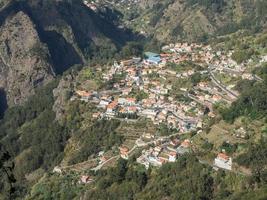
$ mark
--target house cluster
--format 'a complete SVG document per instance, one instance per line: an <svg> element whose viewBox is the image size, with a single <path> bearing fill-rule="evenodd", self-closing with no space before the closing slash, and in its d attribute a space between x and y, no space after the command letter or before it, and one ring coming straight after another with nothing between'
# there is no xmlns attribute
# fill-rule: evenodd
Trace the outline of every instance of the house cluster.
<svg viewBox="0 0 267 200"><path fill-rule="evenodd" d="M153 75L157 75L166 80L171 75L176 76L175 72L166 69L162 63L160 54L146 52L147 57L142 62L140 58L134 58L121 61L120 64L116 63L110 68L108 72L103 75L103 78L108 81L112 79L117 74L124 74L125 78L113 84L113 89L120 91L120 96L113 96L113 102L103 102L107 108L105 116L115 116L119 114L135 114L138 116L142 116L151 119L155 124L166 123L172 127L187 131L197 127L198 122L200 122L204 111L194 103L188 103L175 101L174 98L167 94L172 90L172 85L163 83L153 79ZM130 97L133 90L147 94L147 97L137 101L138 100ZM192 116L192 111L196 112L196 116ZM189 76L195 72L188 72ZM190 116L188 114L190 110ZM159 62L159 64L155 63Z"/></svg>
<svg viewBox="0 0 267 200"><path fill-rule="evenodd" d="M158 143L155 147L151 147L148 149L144 149L140 157L138 157L136 161L140 164L144 165L147 170L150 166L154 166L159 167L168 162L175 162L178 156L186 153L190 151L190 146L191 144L189 140L185 140L181 142L179 139L175 138L175 139L159 142Z"/></svg>
<svg viewBox="0 0 267 200"><path fill-rule="evenodd" d="M231 103L232 99L229 97L227 93L223 91L218 87L214 84L210 82L200 82L195 86L192 88L194 89L193 92L188 96L192 98L193 98L210 108L211 108L213 104L220 102L222 102Z"/></svg>
<svg viewBox="0 0 267 200"><path fill-rule="evenodd" d="M237 77L241 75L243 79L247 79L252 80L256 78L253 75L245 72L246 67L246 63L239 64L235 61L232 58L233 51L226 52L212 49L210 45L205 46L200 44L191 43L193 44L183 43L177 43L175 44L170 44L161 48L164 53L160 54L162 58L163 63L169 62L179 64L185 61L191 61L200 65L207 65L211 67L219 73L225 73L233 77ZM183 75L179 74L178 77L183 77ZM265 57L261 58L264 60Z"/></svg>
<svg viewBox="0 0 267 200"><path fill-rule="evenodd" d="M164 62L170 62L174 63L179 64L185 61L192 61L196 63L202 64L203 63L210 63L214 57L215 56L212 52L212 48L209 46L204 46L200 44L196 44L194 43L190 44L186 43L177 43L175 44L170 44L162 47L162 51L165 52L161 54L163 63Z"/></svg>
<svg viewBox="0 0 267 200"><path fill-rule="evenodd" d="M170 77L175 79L180 78L186 78L193 75L196 71L195 69L187 69L179 72L169 68L166 64L170 62L178 64L185 61L192 61L202 66L204 70L199 72L203 74L209 74L210 70L220 70L226 68L233 70L241 70L243 66L238 66L231 58L231 53L226 55L224 52L212 50L211 46L206 46L199 44L178 43L164 46L161 54L150 52L145 52L145 58L135 57L117 62L107 68L102 75L103 80L110 84L108 91L90 91L76 90L76 95L83 101L95 103L99 111L93 114L93 118L119 118L127 120L143 117L149 119L156 125L163 123L182 132L186 132L201 129L205 107L210 108L209 116L214 117L212 110L213 104L220 102L231 103L234 99L229 89L219 85L219 81L204 81L200 82L189 91L187 88L180 88L186 97L190 98L192 102L176 100L171 94L174 86L168 81ZM253 77L248 73L241 73L243 78L250 79ZM142 98L138 98L138 94L143 94ZM215 77L210 73L210 79Z"/></svg>
<svg viewBox="0 0 267 200"><path fill-rule="evenodd" d="M108 90L93 91L75 90L75 97L83 101L94 103L99 110L91 116L96 119L101 118L105 118L109 119L113 118L126 120L134 120L140 117L150 119L155 125L165 124L170 128L178 130L179 134L195 130L202 131L204 113L206 107L210 108L209 117L216 117L212 110L213 105L219 102L231 103L233 101L231 88L227 88L218 81L212 72L235 74L239 75L244 79L253 79L252 75L248 73L244 73L244 65L238 65L231 58L231 51L228 55L220 51L214 51L211 47L197 44L179 43L164 46L161 54L150 52L145 52L144 60L139 57L135 57L117 62L103 70L102 79L109 84ZM135 142L137 146L145 146L149 143L146 140L154 142L155 147L144 150L137 161L147 167L151 166L160 166L166 162L174 162L177 156L190 151L190 141L186 140L182 142L178 140L162 141L156 139L154 135L144 135ZM208 75L210 79L198 83L193 87L189 89L185 87L179 88L185 97L189 97L188 101L177 100L173 94L173 86L170 79L185 78L189 78L197 72ZM176 70L168 66L168 63L180 64L186 61L191 61L201 66L202 70L200 71L193 68L181 70ZM214 161L215 166L226 169L231 169L232 159L221 153ZM126 160L129 156L129 148L123 146L119 148L120 156ZM99 155L99 165L107 160L103 155ZM245 137L241 130L236 132L239 138Z"/></svg>

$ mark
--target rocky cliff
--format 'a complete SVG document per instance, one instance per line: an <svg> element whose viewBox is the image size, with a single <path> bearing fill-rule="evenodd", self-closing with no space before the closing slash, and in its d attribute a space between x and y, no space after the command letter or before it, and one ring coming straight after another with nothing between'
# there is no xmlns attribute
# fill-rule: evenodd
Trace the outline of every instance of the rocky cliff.
<svg viewBox="0 0 267 200"><path fill-rule="evenodd" d="M45 44L41 42L34 25L29 17L21 11L8 17L0 29L0 87L5 90L7 99L9 105L19 104L25 101L28 96L33 93L35 88L46 83L53 78L54 74L50 60L49 52Z"/></svg>
<svg viewBox="0 0 267 200"><path fill-rule="evenodd" d="M0 75L1 105L0 112L5 106L5 98L8 105L22 104L28 96L34 93L35 88L45 84L57 74L61 74L70 67L76 64L82 64L98 56L100 58L110 58L124 43L132 38L132 35L116 27L111 21L107 20L104 13L99 14L84 5L82 1L76 0L71 1L55 0L46 1L40 0L10 1L0 1Z"/></svg>

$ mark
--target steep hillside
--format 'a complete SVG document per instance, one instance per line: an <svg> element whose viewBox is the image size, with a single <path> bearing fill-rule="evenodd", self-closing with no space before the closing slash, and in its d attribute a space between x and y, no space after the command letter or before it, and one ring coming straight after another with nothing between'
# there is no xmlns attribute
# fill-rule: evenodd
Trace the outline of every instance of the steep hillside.
<svg viewBox="0 0 267 200"><path fill-rule="evenodd" d="M70 67L76 64L82 64L95 59L99 59L106 60L112 58L117 51L129 40L133 38L133 34L129 32L125 33L126 30L117 28L112 22L106 19L108 14L104 13L99 14L84 5L82 1L64 1L58 0L44 1L40 0L10 1L1 1L0 16L0 82L2 105L11 105L23 103L29 95L34 93L34 89L39 86L45 84L57 74L61 74ZM1 106L1 111L7 106Z"/></svg>
<svg viewBox="0 0 267 200"><path fill-rule="evenodd" d="M253 31L258 31L266 26L266 13L267 3L263 0L219 0L168 0L164 1L156 0L139 0L137 4L130 0L126 1L115 1L112 4L122 12L124 16L124 23L137 31L161 41L173 41L177 40L192 41L205 41L211 36L212 36L234 32L239 29L247 28Z"/></svg>
<svg viewBox="0 0 267 200"><path fill-rule="evenodd" d="M31 20L24 12L20 11L15 14L8 17L0 29L0 87L5 89L9 105L18 104L22 103L29 95L33 93L34 88L43 84L46 83L53 78L54 74L51 63L49 52L45 45L41 42L37 32Z"/></svg>
<svg viewBox="0 0 267 200"><path fill-rule="evenodd" d="M263 31L266 25L266 0L116 0L110 1L52 0L0 0L0 199L81 199L117 199L189 199L204 200L266 199L267 191L267 98L267 50L267 33ZM162 58L167 60L166 64L150 65L146 62L120 67L113 65L113 57L122 64L121 60L134 56L141 56L144 50L155 51L150 46L162 47L165 42L170 48L161 51ZM232 171L213 170L213 162L219 152L229 154L233 162ZM145 159L165 159L162 168L151 166L148 170L138 163L142 155ZM136 37L129 29L147 36L146 40L130 41ZM129 161L118 159L124 155L120 147L128 148ZM176 162L164 164L172 156L170 151L178 152ZM187 41L190 47L184 43L173 50L171 42ZM210 45L192 44L189 41L208 41ZM151 111L154 116L144 117L141 111ZM83 183L83 177L89 175L89 183ZM229 93L238 92L233 99L229 98ZM212 65L225 70L213 71ZM120 99L131 100L127 103L118 103ZM180 146L188 153L179 153ZM193 97L204 99L205 104ZM126 109L135 113L123 113ZM191 129L191 120L196 127ZM212 98L213 108L208 102ZM155 157L157 147L161 149ZM130 103L135 97L137 102ZM165 119L158 120L160 115ZM116 104L116 108L108 109ZM187 147L180 145L185 142ZM240 68L245 70L236 72Z"/></svg>

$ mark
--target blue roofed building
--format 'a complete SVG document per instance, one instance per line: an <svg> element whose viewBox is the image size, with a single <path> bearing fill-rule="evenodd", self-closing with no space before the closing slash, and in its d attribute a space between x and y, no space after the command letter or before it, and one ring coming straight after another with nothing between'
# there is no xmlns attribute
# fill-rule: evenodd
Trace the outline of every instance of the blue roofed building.
<svg viewBox="0 0 267 200"><path fill-rule="evenodd" d="M161 61L160 55L156 53L150 52L145 52L146 62L150 63L151 64L159 64Z"/></svg>

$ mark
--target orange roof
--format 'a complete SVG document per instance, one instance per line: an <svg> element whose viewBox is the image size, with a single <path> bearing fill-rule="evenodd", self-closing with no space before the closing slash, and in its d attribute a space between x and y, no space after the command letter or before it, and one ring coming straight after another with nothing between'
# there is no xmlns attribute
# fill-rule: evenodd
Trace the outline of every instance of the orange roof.
<svg viewBox="0 0 267 200"><path fill-rule="evenodd" d="M217 157L222 159L227 160L229 159L229 155L228 157L225 153L219 153Z"/></svg>
<svg viewBox="0 0 267 200"><path fill-rule="evenodd" d="M214 94L212 98L215 99L221 99L223 98L219 95L215 94L215 96Z"/></svg>
<svg viewBox="0 0 267 200"><path fill-rule="evenodd" d="M190 145L190 141L186 139L186 140L183 141L181 145L182 146L186 148L188 148Z"/></svg>
<svg viewBox="0 0 267 200"><path fill-rule="evenodd" d="M181 142L177 139L175 139L171 141L170 144L175 145L177 145Z"/></svg>
<svg viewBox="0 0 267 200"><path fill-rule="evenodd" d="M201 86L207 86L209 84L206 82L199 82L198 85Z"/></svg>
<svg viewBox="0 0 267 200"><path fill-rule="evenodd" d="M137 71L133 68L129 68L125 71L132 72L134 72Z"/></svg>
<svg viewBox="0 0 267 200"><path fill-rule="evenodd" d="M103 162L107 160L107 158L103 156L99 158L101 159L100 160Z"/></svg>
<svg viewBox="0 0 267 200"><path fill-rule="evenodd" d="M127 98L126 100L129 102L136 102L136 99L134 98Z"/></svg>
<svg viewBox="0 0 267 200"><path fill-rule="evenodd" d="M167 161L167 159L162 157L159 157L159 161L162 163L166 163Z"/></svg>
<svg viewBox="0 0 267 200"><path fill-rule="evenodd" d="M163 53L159 55L162 57L166 57L171 56L171 54Z"/></svg>
<svg viewBox="0 0 267 200"><path fill-rule="evenodd" d="M126 112L126 109L125 108L121 108L119 111L119 112L124 113Z"/></svg>
<svg viewBox="0 0 267 200"><path fill-rule="evenodd" d="M127 65L127 64L131 64L132 62L132 60L130 59L128 60L121 60L121 63Z"/></svg>
<svg viewBox="0 0 267 200"><path fill-rule="evenodd" d="M121 153L125 153L129 151L129 149L127 147L123 146L124 147L119 147L119 149Z"/></svg>
<svg viewBox="0 0 267 200"><path fill-rule="evenodd" d="M136 112L137 110L138 109L134 106L128 107L128 110L131 111Z"/></svg>
<svg viewBox="0 0 267 200"><path fill-rule="evenodd" d="M76 92L79 96L86 97L90 96L92 94L90 92L79 90L76 91Z"/></svg>
<svg viewBox="0 0 267 200"><path fill-rule="evenodd" d="M118 103L119 102L115 101L112 102L106 107L110 109L115 109L113 108L117 107Z"/></svg>

